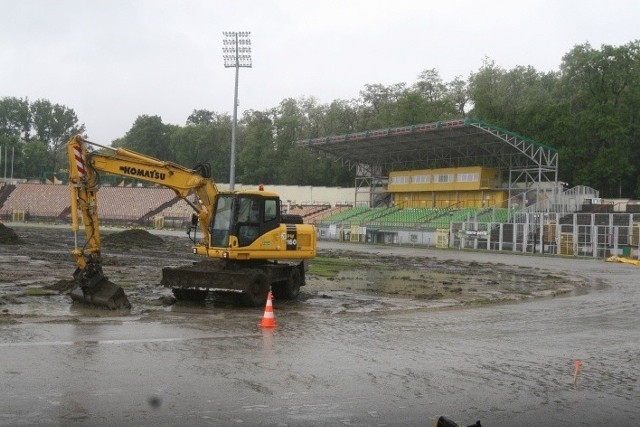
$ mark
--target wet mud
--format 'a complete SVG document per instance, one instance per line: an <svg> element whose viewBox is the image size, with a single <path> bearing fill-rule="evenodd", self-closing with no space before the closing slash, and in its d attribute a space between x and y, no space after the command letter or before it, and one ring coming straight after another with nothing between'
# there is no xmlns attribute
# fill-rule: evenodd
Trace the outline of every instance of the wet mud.
<svg viewBox="0 0 640 427"><path fill-rule="evenodd" d="M431 425L443 414L465 426L480 420L484 426L543 425L640 426L640 322L640 268L597 260L359 245L320 241L320 256L309 264L308 283L298 301L273 301L278 328L259 328L262 308L248 309L209 299L201 303L172 303L169 290L159 287L162 266L193 262L189 241L182 232L136 246L127 241L104 249L105 275L124 287L134 308L114 312L71 304L65 290L75 267L70 253L74 239L69 229L14 227L21 244L0 247L0 425L117 425L406 426ZM578 359L583 369L576 378L572 369ZM122 232L105 228L103 237Z"/></svg>
<svg viewBox="0 0 640 427"><path fill-rule="evenodd" d="M14 230L10 228L5 226L4 224L0 223L0 244L17 244L21 242Z"/></svg>
<svg viewBox="0 0 640 427"><path fill-rule="evenodd" d="M585 279L539 268L524 268L497 262L462 261L453 259L438 259L426 256L400 256L335 249L319 249L318 258L308 261L307 285L302 288L299 301L310 308L320 308L324 313L377 312L492 304L566 295L585 291L590 285ZM11 236L11 244L0 244L0 310L3 314L1 322L32 316L74 316L67 293L73 286L72 274L75 268L71 252L74 246L74 237L70 229L45 227L4 227L4 235ZM188 265L202 259L191 254L191 242L186 236L156 235L142 229L108 230L102 232L103 270L108 279L123 288L133 306L131 314L138 315L164 310L175 302L170 291L159 286L162 267L169 265ZM208 308L217 302L210 298Z"/></svg>

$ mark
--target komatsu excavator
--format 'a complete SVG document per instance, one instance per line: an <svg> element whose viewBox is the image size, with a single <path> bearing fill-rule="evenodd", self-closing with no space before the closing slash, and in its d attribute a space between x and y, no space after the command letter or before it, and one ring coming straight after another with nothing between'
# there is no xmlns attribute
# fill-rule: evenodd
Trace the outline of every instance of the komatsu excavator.
<svg viewBox="0 0 640 427"><path fill-rule="evenodd" d="M72 252L77 266L73 276L76 284L70 295L74 301L113 309L130 308L130 303L122 288L107 279L103 273L98 205L99 172L133 178L170 188L193 208L192 224L188 233L194 244L193 253L202 256L202 260L191 265L163 268L161 285L171 289L177 299L204 299L209 292L234 293L245 306L259 306L265 304L270 288L276 298L295 299L305 282L305 260L315 257L317 233L314 226L302 223L301 217L281 215L281 201L277 194L260 189L240 192L220 192L210 178L207 164L191 169L123 148L112 148L90 142L79 134L69 139L68 148L71 200L71 223L75 238L75 247ZM81 221L87 238L81 246L78 234ZM195 192L195 201L189 200Z"/></svg>

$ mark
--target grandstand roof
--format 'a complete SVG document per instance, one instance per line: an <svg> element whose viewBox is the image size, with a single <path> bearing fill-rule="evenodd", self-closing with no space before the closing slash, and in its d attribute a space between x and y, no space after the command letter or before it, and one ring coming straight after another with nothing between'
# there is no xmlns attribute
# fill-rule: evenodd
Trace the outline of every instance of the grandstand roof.
<svg viewBox="0 0 640 427"><path fill-rule="evenodd" d="M467 118L463 119L385 129L296 141L296 146L324 152L341 160L351 168L357 167L359 173L387 176L389 171L468 166L478 166L492 167L511 172L517 171L533 176L533 181L547 181L542 176L550 172L554 176L551 180L557 179L558 151L549 146L478 120Z"/></svg>

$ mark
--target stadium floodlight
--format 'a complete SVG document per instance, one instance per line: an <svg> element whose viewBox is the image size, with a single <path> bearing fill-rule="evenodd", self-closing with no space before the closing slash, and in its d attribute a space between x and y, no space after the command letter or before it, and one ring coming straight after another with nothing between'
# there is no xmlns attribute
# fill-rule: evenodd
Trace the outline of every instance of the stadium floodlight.
<svg viewBox="0 0 640 427"><path fill-rule="evenodd" d="M223 54L224 66L227 68L235 68L235 80L234 101L232 131L230 171L230 180L229 178L230 191L233 191L235 186L235 167L236 145L237 112L238 100L238 86L239 70L241 67L252 68L251 47L250 32L223 32Z"/></svg>

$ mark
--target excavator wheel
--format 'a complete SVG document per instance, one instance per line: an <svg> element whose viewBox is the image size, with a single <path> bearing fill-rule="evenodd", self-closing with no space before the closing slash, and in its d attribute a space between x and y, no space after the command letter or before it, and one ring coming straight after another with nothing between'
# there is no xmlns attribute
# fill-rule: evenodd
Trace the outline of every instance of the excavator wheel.
<svg viewBox="0 0 640 427"><path fill-rule="evenodd" d="M81 286L77 286L70 292L70 298L74 301L99 307L107 308L111 310L124 309L130 309L131 305L122 288L107 279L103 279L95 284L90 288L83 289Z"/></svg>
<svg viewBox="0 0 640 427"><path fill-rule="evenodd" d="M279 299L292 300L297 299L300 292L300 288L302 284L302 275L299 268L295 267L291 269L289 277L286 281L279 283L273 287L273 293L275 298Z"/></svg>
<svg viewBox="0 0 640 427"><path fill-rule="evenodd" d="M269 289L269 283L266 275L261 272L256 272L251 275L250 282L246 292L241 293L241 301L243 305L250 307L264 306L266 304L267 296Z"/></svg>

